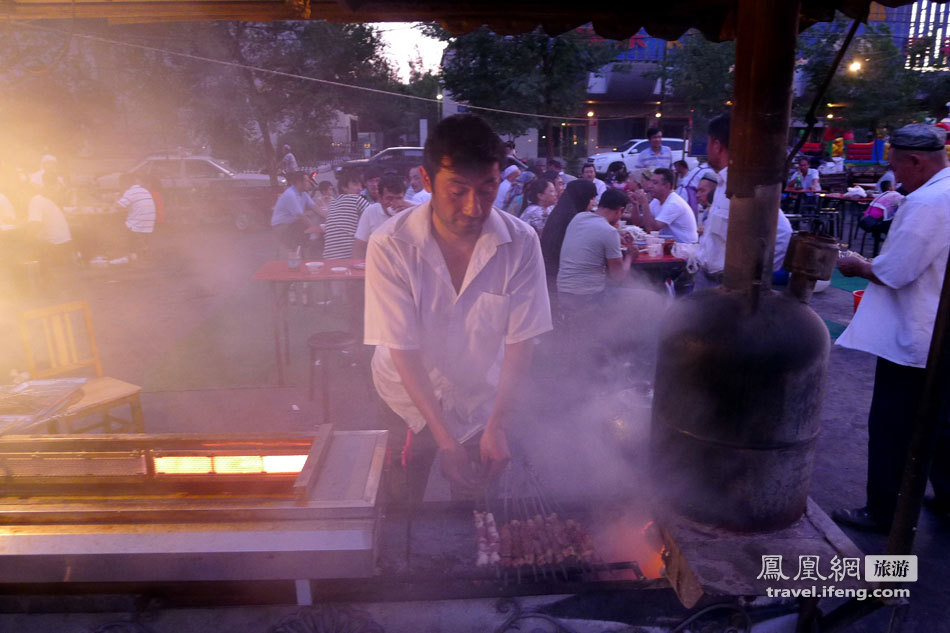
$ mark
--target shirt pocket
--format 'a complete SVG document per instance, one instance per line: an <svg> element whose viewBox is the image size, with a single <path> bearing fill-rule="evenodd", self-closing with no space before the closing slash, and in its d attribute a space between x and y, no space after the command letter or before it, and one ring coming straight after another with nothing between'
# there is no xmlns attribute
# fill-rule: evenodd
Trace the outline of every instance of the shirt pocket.
<svg viewBox="0 0 950 633"><path fill-rule="evenodd" d="M465 328L476 340L480 337L501 337L506 336L508 325L510 297L506 295L482 292L475 300L465 320Z"/></svg>

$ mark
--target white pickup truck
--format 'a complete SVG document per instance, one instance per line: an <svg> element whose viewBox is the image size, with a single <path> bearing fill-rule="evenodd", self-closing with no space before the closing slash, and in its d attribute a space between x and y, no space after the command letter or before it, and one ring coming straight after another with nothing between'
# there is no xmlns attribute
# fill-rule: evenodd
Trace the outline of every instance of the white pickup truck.
<svg viewBox="0 0 950 633"><path fill-rule="evenodd" d="M600 152L589 157L587 162L594 163L595 171L600 175L607 173L611 166L621 163L626 166L628 171L637 168L637 155L649 147L649 141L645 139L630 139L614 151ZM684 151L685 141L680 138L662 138L662 144L671 150L673 162L678 160L685 159L691 170L698 165L698 160L691 156L686 156Z"/></svg>

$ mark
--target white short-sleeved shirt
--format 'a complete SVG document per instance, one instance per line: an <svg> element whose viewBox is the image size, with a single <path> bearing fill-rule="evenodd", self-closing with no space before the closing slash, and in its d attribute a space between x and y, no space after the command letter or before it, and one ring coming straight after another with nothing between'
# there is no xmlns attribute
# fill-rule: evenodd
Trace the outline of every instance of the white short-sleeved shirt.
<svg viewBox="0 0 950 633"><path fill-rule="evenodd" d="M568 225L561 250L557 281L558 292L579 295L591 295L605 290L607 274L607 260L622 257L620 234L605 218L597 213L585 211L577 214Z"/></svg>
<svg viewBox="0 0 950 633"><path fill-rule="evenodd" d="M66 218L57 204L45 196L37 194L30 201L28 207L28 222L37 222L41 224L39 239L53 245L58 245L71 241L71 233Z"/></svg>
<svg viewBox="0 0 950 633"><path fill-rule="evenodd" d="M606 191L607 187L606 183L599 178L595 178L593 181L596 189L596 194L595 198L598 204L602 195Z"/></svg>
<svg viewBox="0 0 950 633"><path fill-rule="evenodd" d="M373 203L366 207L360 217L354 237L355 239L368 242L371 234L391 217L396 214L391 215L385 211L380 203Z"/></svg>
<svg viewBox="0 0 950 633"><path fill-rule="evenodd" d="M847 329L836 341L838 345L867 352L901 365L925 368L928 355L950 247L950 168L944 168L922 186L907 196L896 215L880 254L873 260L872 271L883 284L870 283L855 315Z"/></svg>
<svg viewBox="0 0 950 633"><path fill-rule="evenodd" d="M724 168L717 173L719 183L715 191L713 201L704 224L704 237L701 250L701 258L705 272L709 274L715 274L721 272L724 268L729 216L729 200L725 193L727 184L727 168Z"/></svg>
<svg viewBox="0 0 950 633"><path fill-rule="evenodd" d="M773 257L773 272L783 268L784 261L793 231L791 224L783 211L779 210L775 245Z"/></svg>
<svg viewBox="0 0 950 633"><path fill-rule="evenodd" d="M423 188L418 192L408 189L404 197L405 200L415 205L421 204L431 199L432 194Z"/></svg>
<svg viewBox="0 0 950 633"><path fill-rule="evenodd" d="M132 232L143 233L153 233L156 217L156 210L154 200L150 192L142 186L136 184L127 189L116 204L128 210L125 224Z"/></svg>
<svg viewBox="0 0 950 633"><path fill-rule="evenodd" d="M668 225L659 231L660 237L670 238L682 243L698 243L698 234L695 214L686 201L674 192L670 192L665 201L660 205L658 213L654 216L655 220Z"/></svg>
<svg viewBox="0 0 950 633"><path fill-rule="evenodd" d="M390 349L420 350L436 396L440 400L450 432L458 441L465 441L484 428L495 399L505 344L516 344L553 329L544 268L538 236L532 227L512 216L493 208L474 250L460 291L457 295L441 251L432 234L430 203L400 212L370 236L367 256L365 308L365 345L377 345L372 364L375 385L382 399L417 433L427 423L410 398L391 359Z"/></svg>

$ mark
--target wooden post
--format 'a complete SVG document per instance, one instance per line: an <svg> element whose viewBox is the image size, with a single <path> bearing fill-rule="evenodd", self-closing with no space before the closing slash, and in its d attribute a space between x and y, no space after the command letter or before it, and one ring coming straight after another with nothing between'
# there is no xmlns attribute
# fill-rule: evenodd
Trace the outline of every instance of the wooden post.
<svg viewBox="0 0 950 633"><path fill-rule="evenodd" d="M790 119L792 75L793 75L800 4L798 0L740 0L738 4L738 28L734 98L730 142L730 160L726 193L730 198L729 224L723 284L727 289L748 295L754 310L759 294L770 289L778 210L785 177L784 168Z"/></svg>

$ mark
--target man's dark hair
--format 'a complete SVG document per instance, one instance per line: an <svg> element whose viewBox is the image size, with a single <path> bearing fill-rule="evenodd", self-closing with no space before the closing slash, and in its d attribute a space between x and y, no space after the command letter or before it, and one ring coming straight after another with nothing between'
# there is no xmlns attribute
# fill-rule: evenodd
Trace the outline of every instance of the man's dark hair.
<svg viewBox="0 0 950 633"><path fill-rule="evenodd" d="M653 172L654 176L658 175L662 177L665 181L665 182L671 186L675 185L675 176L671 169L663 168L656 168Z"/></svg>
<svg viewBox="0 0 950 633"><path fill-rule="evenodd" d="M627 195L619 189L615 188L609 188L601 195L598 206L614 210L626 208L625 207L628 201Z"/></svg>
<svg viewBox="0 0 950 633"><path fill-rule="evenodd" d="M647 129L646 134L647 139L648 139L656 135L657 134L659 134L663 131L658 127L651 127Z"/></svg>
<svg viewBox="0 0 950 633"><path fill-rule="evenodd" d="M341 190L351 183L356 183L363 184L363 180L357 170L350 168L346 168L341 171L338 180L338 185Z"/></svg>
<svg viewBox="0 0 950 633"><path fill-rule="evenodd" d="M443 119L436 127L432 135L427 139L424 150L423 165L433 185L443 160L448 158L454 171L464 171L490 169L495 163L500 167L505 164L506 154L505 147L500 138L483 118L472 114L459 114Z"/></svg>
<svg viewBox="0 0 950 633"><path fill-rule="evenodd" d="M596 172L596 168L594 164L592 163L587 163L582 166L581 173L588 167L595 170L595 174Z"/></svg>
<svg viewBox="0 0 950 633"><path fill-rule="evenodd" d="M547 160L547 166L548 170L555 169L559 171L562 169L562 164L560 160L556 158L551 158Z"/></svg>
<svg viewBox="0 0 950 633"><path fill-rule="evenodd" d="M369 180L382 177L384 174L383 170L379 167L374 165L370 165L365 168L363 175L363 181L364 183Z"/></svg>
<svg viewBox="0 0 950 633"><path fill-rule="evenodd" d="M678 160L673 163L674 168L675 167L681 167L688 170L689 169L688 164L685 160Z"/></svg>
<svg viewBox="0 0 950 633"><path fill-rule="evenodd" d="M709 122L707 133L710 141L715 140L719 142L725 150L729 148L729 138L730 134L731 118L730 114L723 114Z"/></svg>
<svg viewBox="0 0 950 633"><path fill-rule="evenodd" d="M379 186L380 193L387 191L398 194L404 194L406 190L406 184L403 178L395 174L386 174L380 179Z"/></svg>
<svg viewBox="0 0 950 633"><path fill-rule="evenodd" d="M333 185L330 181L324 180L319 182L317 186L317 190L322 194L326 194L332 187L333 189Z"/></svg>
<svg viewBox="0 0 950 633"><path fill-rule="evenodd" d="M803 161L809 162L809 166L811 166L811 159L807 156L803 155L799 157L797 161L799 164Z"/></svg>

